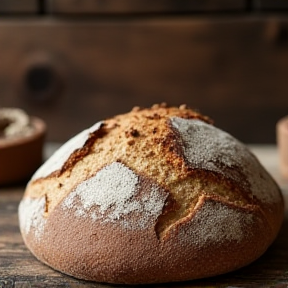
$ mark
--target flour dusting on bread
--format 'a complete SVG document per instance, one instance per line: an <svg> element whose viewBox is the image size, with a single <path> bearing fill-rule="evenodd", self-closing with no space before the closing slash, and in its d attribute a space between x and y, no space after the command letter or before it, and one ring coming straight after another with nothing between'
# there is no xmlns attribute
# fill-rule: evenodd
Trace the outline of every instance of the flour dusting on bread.
<svg viewBox="0 0 288 288"><path fill-rule="evenodd" d="M43 178L48 176L52 173L56 171L61 169L65 163L74 151L83 147L85 143L88 139L90 134L101 128L102 122L98 122L91 127L83 131L72 138L59 148L35 173L32 178L32 180L37 180L35 179Z"/></svg>
<svg viewBox="0 0 288 288"><path fill-rule="evenodd" d="M253 195L263 202L274 203L279 201L279 194L275 192L275 184L269 175L259 164L257 159L251 154L246 146L229 134L215 127L197 119L184 119L177 117L171 117L172 126L179 132L184 147L184 155L192 168L203 169L216 172L241 183L245 185L245 181L248 181L248 189L250 188Z"/></svg>
<svg viewBox="0 0 288 288"><path fill-rule="evenodd" d="M233 241L240 242L244 237L249 238L250 236L249 227L253 222L253 215L247 211L237 209L216 201L206 200L194 216L190 221L189 225L183 225L179 230L178 239L186 245L195 245L201 247L208 245Z"/></svg>
<svg viewBox="0 0 288 288"><path fill-rule="evenodd" d="M90 216L94 221L99 219L102 223L119 221L123 227L133 229L144 229L151 219L153 224L162 211L166 197L162 196L157 185L150 185L149 191L145 191L144 197L137 197L141 188L141 182L136 174L122 163L114 162L97 172L96 175L79 184L67 197L63 202L62 207L65 209L75 209L75 215L85 217ZM135 217L130 217L133 213Z"/></svg>
<svg viewBox="0 0 288 288"><path fill-rule="evenodd" d="M45 206L46 204L45 197L42 197L38 199L34 199L29 197L25 197L21 202L19 206L19 217L20 227L22 231L26 234L30 234L28 233L33 229L36 240L40 240L41 237L45 226L46 220L44 217Z"/></svg>
<svg viewBox="0 0 288 288"><path fill-rule="evenodd" d="M130 112L99 122L74 137L61 147L35 174L29 183L19 207L20 226L24 241L37 258L55 269L81 279L122 284L144 284L158 282L184 281L218 275L247 265L263 254L276 237L282 224L284 207L280 189L265 169L243 144L227 133L213 126L211 120L184 105L172 107L162 104L145 109L135 108Z"/></svg>

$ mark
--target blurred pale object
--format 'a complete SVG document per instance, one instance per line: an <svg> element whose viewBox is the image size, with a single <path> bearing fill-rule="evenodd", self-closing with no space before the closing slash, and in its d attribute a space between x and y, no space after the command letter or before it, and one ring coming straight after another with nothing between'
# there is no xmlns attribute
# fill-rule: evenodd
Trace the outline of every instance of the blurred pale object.
<svg viewBox="0 0 288 288"><path fill-rule="evenodd" d="M277 124L277 141L279 152L279 157L280 171L282 175L286 178L288 178L288 116L284 117L285 118L280 119L278 123Z"/></svg>
<svg viewBox="0 0 288 288"><path fill-rule="evenodd" d="M32 126L30 125L30 121L29 117L23 110L15 108L0 108L0 137L11 138L25 136L31 134L33 130Z"/></svg>

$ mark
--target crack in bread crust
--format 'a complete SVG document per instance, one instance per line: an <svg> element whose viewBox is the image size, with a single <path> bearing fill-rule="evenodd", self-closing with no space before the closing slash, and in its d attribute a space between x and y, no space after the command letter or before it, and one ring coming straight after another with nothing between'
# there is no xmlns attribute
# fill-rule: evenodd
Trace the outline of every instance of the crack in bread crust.
<svg viewBox="0 0 288 288"><path fill-rule="evenodd" d="M154 110L145 110L141 113L133 112L106 120L96 132L91 134L83 147L73 152L60 170L53 173L45 179L38 179L30 184L28 191L31 197L41 197L45 192L45 198L50 200L46 204L46 216L79 184L93 176L104 167L114 162L121 162L138 175L143 175L170 193L162 213L159 217L155 229L156 233L160 239L173 223L186 216L194 209L200 195L217 195L230 202L242 206L253 203L251 194L247 193L240 184L227 179L218 173L192 168L184 157L183 144L177 131L171 127L170 119L175 116L190 119L200 119L209 122L207 118L189 110L170 109L165 108Z"/></svg>
<svg viewBox="0 0 288 288"><path fill-rule="evenodd" d="M19 207L19 222L24 241L34 255L55 269L82 279L114 283L145 283L190 280L220 274L242 267L261 256L277 235L283 219L283 199L277 185L253 155L239 141L212 126L209 119L183 106L169 108L163 105L158 105L148 109L135 108L129 113L99 122L77 135L60 148L56 158L36 174L29 183Z"/></svg>
<svg viewBox="0 0 288 288"><path fill-rule="evenodd" d="M31 183L27 193L32 197L41 197L44 193L49 201L46 205L46 217L63 198L80 183L88 179L104 167L114 162L120 162L128 167L138 175L143 175L170 193L169 200L163 211L156 226L156 232L160 237L172 223L187 215L193 208L200 194L217 195L222 197L241 206L253 203L253 197L245 184L245 178L238 168L223 167L224 171L228 169L235 169L231 173L241 175L238 182L227 179L221 174L201 169L193 169L184 156L184 145L177 130L171 126L171 117L182 117L188 119L200 119L210 122L205 118L190 110L170 108L144 110L139 113L135 111L106 120L96 132L91 134L83 147L73 152L60 170L53 173L45 179L37 179Z"/></svg>
<svg viewBox="0 0 288 288"><path fill-rule="evenodd" d="M174 152L178 149L176 139L171 138L171 130L167 125L167 119L172 116L178 116L188 118L198 118L209 122L209 119L197 113L187 109L180 110L177 108L162 108L154 110L152 109L143 110L140 114L135 111L106 120L100 130L101 137L95 137L93 145L86 146L88 142L77 152L73 153L70 160L65 163L60 172L55 172L45 178L35 179L29 183L27 194L34 198L41 197L45 192L50 200L49 207L49 211L53 211L57 204L78 184L91 177L103 167L117 161L122 163L137 173L145 175L149 178L156 181L160 186L167 187L177 179L184 179L189 171L180 157ZM171 174L172 170L176 171Z"/></svg>
<svg viewBox="0 0 288 288"><path fill-rule="evenodd" d="M251 199L240 189L233 183L224 179L219 175L214 175L210 172L200 171L196 171L187 179L174 183L169 187L170 195L167 200L167 203L164 208L162 213L159 217L155 229L159 239L163 239L173 225L193 212L200 196L215 197L225 202L241 207L245 207L253 203L253 199Z"/></svg>

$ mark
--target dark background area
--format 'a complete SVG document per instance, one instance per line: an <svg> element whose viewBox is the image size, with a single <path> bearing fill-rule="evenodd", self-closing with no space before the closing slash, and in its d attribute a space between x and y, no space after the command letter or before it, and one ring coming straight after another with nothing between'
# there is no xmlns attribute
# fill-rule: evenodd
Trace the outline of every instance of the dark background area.
<svg viewBox="0 0 288 288"><path fill-rule="evenodd" d="M81 130L102 119L131 110L133 106L148 107L155 103L166 102L171 105L187 104L214 119L215 125L227 131L245 143L275 143L275 126L278 120L288 114L288 1L259 0L255 1L233 0L204 1L188 0L45 0L1 0L0 5L0 107L21 107L28 113L44 119L48 125L47 141L64 141Z"/></svg>

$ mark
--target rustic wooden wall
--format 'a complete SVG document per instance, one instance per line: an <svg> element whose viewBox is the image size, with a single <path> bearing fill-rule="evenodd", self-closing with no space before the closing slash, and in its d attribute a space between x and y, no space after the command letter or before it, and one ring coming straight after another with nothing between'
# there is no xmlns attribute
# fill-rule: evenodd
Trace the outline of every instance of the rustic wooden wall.
<svg viewBox="0 0 288 288"><path fill-rule="evenodd" d="M36 0L1 0L0 3L0 16L2 16L6 14L17 14L15 15L24 14L36 14L38 11L38 1Z"/></svg>
<svg viewBox="0 0 288 288"><path fill-rule="evenodd" d="M269 1L258 1L257 11L253 11L253 5L247 5L247 1L218 1L219 7L215 7L215 1L203 1L202 6L196 1L185 1L188 11L181 13L181 4L176 12L171 8L174 1L153 1L159 4L150 6L143 1L121 0L123 7L115 0L106 1L106 6L101 5L101 1L54 0L41 2L40 13L34 17L0 17L0 105L21 107L31 114L37 115L47 121L49 129L48 141L64 141L80 130L101 119L130 110L134 105L149 106L156 102L165 101L172 105L187 104L214 118L216 125L226 130L246 143L275 143L275 125L278 119L288 114L288 14L270 14L262 12Z"/></svg>
<svg viewBox="0 0 288 288"><path fill-rule="evenodd" d="M246 6L246 1L240 0L235 0L231 1L227 0L207 0L203 1L195 0L183 0L179 1L171 0L107 0L98 0L94 1L88 0L48 0L47 2L48 13L75 14L100 14L104 13L117 14L119 13L124 14L133 13L131 14L146 13L178 13L180 12L185 13L189 12L226 11L235 11L244 10Z"/></svg>

